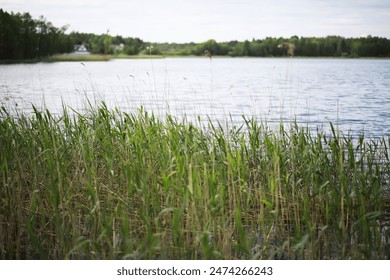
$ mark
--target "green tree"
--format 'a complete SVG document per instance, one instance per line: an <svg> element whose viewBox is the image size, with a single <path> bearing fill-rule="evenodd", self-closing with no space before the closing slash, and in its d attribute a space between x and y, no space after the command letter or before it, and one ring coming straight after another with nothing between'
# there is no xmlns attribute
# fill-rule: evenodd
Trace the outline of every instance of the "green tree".
<svg viewBox="0 0 390 280"><path fill-rule="evenodd" d="M212 56L213 55L220 55L220 47L218 43L214 40L212 39L205 42L199 44L195 46L194 51L193 49L193 54L198 55L204 55L204 54L206 50L210 52Z"/></svg>

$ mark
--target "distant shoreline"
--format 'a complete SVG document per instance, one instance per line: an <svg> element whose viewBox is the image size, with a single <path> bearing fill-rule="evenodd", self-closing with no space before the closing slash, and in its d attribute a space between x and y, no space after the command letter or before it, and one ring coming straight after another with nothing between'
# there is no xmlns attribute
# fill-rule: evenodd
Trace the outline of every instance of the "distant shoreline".
<svg viewBox="0 0 390 280"><path fill-rule="evenodd" d="M7 60L0 60L0 65L13 64L28 64L43 63L66 62L94 62L109 61L119 59L152 59L175 58L198 58L207 59L203 56L189 55L104 55L96 54L86 55L64 54L59 54L48 57L40 58L29 59ZM292 57L282 56L269 56L265 57L261 56L234 56L223 55L219 56L213 56L212 59L230 58L233 59L237 58L256 59L324 59L351 59L382 60L386 60L390 59L390 57L351 57L347 56L343 57L323 56L296 56Z"/></svg>

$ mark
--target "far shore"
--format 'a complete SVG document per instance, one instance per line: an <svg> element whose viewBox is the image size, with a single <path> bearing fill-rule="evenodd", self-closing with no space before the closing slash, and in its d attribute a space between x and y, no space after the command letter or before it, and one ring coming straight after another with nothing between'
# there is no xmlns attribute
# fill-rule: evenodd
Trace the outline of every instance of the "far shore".
<svg viewBox="0 0 390 280"><path fill-rule="evenodd" d="M43 62L51 63L52 62L85 62L104 61L108 61L116 59L152 59L175 58L205 58L204 56L188 55L173 55L169 54L149 55L142 54L138 55L132 55L118 54L114 55L94 54L71 54L57 54L52 56L40 58L31 59L13 60L0 60L0 64L38 63ZM282 56L269 56L265 57L249 56L230 56L226 55L224 56L213 56L212 59L227 58L246 58L250 59L255 58L262 59L273 58L287 59L285 58L294 59L390 59L390 57L361 57L341 56L337 57L331 56L296 56L292 57Z"/></svg>

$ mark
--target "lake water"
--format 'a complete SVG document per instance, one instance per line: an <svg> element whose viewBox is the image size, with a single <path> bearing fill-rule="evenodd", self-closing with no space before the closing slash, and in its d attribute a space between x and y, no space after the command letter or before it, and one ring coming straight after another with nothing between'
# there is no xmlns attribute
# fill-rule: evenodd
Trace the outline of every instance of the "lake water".
<svg viewBox="0 0 390 280"><path fill-rule="evenodd" d="M328 122L333 121L340 129L357 134L362 131L369 137L390 136L390 60L372 59L311 59L289 58L193 58L166 58L162 59L146 59L114 60L106 62L69 62L5 65L0 65L0 102L3 106L25 112L31 112L31 103L40 108L46 107L54 112L61 112L63 103L81 112L87 106L87 98L92 102L99 102L103 100L111 107L117 107L126 111L133 111L142 106L158 115L163 115L168 112L174 115L186 115L189 119L199 115L204 121L208 118L221 121L232 118L234 122L242 122L242 115L251 116L272 123L288 122L295 119L298 123L312 127L323 127L329 129Z"/></svg>

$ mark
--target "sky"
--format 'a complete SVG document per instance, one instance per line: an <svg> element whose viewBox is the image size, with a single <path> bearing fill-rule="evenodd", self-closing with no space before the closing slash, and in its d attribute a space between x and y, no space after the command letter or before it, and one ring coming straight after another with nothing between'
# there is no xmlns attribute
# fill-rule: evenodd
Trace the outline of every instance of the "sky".
<svg viewBox="0 0 390 280"><path fill-rule="evenodd" d="M321 37L329 35L337 35L347 37L358 37L370 35L390 38L390 0L274 0L140 0L0 0L0 8L8 12L29 12L35 19L42 15L57 27L69 25L68 32L75 31L100 34L105 33L109 30L109 34L127 37L137 37L145 41L156 42L202 42L212 38L219 41L262 39L266 37L273 37L310 36Z"/></svg>

